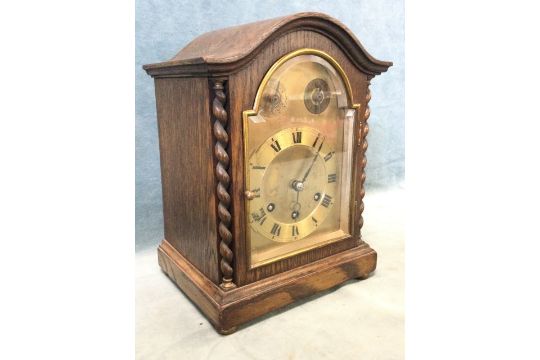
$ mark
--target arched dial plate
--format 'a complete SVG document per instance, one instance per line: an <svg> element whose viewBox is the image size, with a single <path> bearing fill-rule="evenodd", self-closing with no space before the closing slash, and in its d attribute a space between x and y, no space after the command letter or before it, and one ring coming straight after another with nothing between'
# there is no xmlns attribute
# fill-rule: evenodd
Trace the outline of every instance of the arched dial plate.
<svg viewBox="0 0 540 360"><path fill-rule="evenodd" d="M252 109L243 111L244 163L245 183L245 203L246 245L248 252L250 269L261 266L348 238L352 235L351 221L355 204L352 196L354 189L354 131L358 105L353 103L351 87L343 68L328 54L316 49L299 49L284 56L274 63L261 81Z"/></svg>
<svg viewBox="0 0 540 360"><path fill-rule="evenodd" d="M314 232L325 220L332 208L337 193L338 175L335 151L326 141L326 136L316 129L307 126L287 128L276 133L264 142L251 157L249 161L252 199L249 203L249 223L253 230L268 239L279 242L288 242L302 239Z"/></svg>

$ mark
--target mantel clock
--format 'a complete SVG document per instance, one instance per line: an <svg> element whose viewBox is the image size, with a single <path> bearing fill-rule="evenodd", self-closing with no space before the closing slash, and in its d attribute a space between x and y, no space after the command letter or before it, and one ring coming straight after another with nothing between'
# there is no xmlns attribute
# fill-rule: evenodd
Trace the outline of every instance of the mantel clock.
<svg viewBox="0 0 540 360"><path fill-rule="evenodd" d="M170 61L143 66L155 80L161 163L165 237L158 249L158 260L162 269L200 309L221 334L231 333L241 324L302 298L333 287L350 279L367 277L376 268L376 253L363 241L361 234L363 205L370 92L369 85L372 78L388 69L393 64L373 59L344 25L326 15L315 13L302 13L215 31L201 35L186 46Z"/></svg>

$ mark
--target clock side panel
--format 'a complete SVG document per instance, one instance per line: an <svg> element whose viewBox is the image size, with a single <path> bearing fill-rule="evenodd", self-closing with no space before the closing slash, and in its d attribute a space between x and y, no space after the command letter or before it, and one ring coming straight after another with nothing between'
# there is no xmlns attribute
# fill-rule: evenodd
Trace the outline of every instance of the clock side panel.
<svg viewBox="0 0 540 360"><path fill-rule="evenodd" d="M169 243L214 283L219 283L218 255L217 245L215 179L213 157L214 142L212 133L209 103L209 87L207 78L157 78L155 82L161 165L163 197L164 228L165 238Z"/></svg>
<svg viewBox="0 0 540 360"><path fill-rule="evenodd" d="M353 163L359 164L361 153L360 139L362 134L359 120L365 110L365 103L369 82L368 76L357 69L333 40L317 32L305 30L298 30L284 35L275 39L260 51L253 61L240 71L229 76L229 94L231 99L230 108L231 130L232 134L242 134L243 128L242 112L253 107L256 93L265 74L274 63L283 56L293 51L303 48L311 48L323 51L329 54L341 65L348 77L352 88L354 102L362 105L357 111L354 129L354 156ZM271 276L352 248L360 244L358 201L352 211L352 237L323 246L265 265L250 270L249 261L249 250L245 231L246 225L244 210L244 167L243 140L241 136L231 138L231 145L235 153L235 165L232 170L234 179L233 206L235 210L233 220L235 237L234 242L236 280L239 286ZM362 169L356 166L353 170L354 185L357 190L353 192L353 204L360 193L359 185Z"/></svg>

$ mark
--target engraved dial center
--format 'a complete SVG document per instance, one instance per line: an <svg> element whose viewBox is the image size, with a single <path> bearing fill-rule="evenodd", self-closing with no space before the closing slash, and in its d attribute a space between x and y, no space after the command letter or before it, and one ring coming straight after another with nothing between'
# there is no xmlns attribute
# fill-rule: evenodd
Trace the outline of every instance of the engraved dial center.
<svg viewBox="0 0 540 360"><path fill-rule="evenodd" d="M275 211L272 212L272 216L278 221L286 223L291 223L296 222L308 216L315 208L317 203L311 200L310 194L320 191L325 188L327 176L323 158L318 156L313 166L308 180L304 182L297 180L291 180L291 177L296 178L301 178L315 155L315 150L309 146L301 145L294 145L281 151L272 161L268 166L261 182L261 192L262 200L267 203L271 202L275 204Z"/></svg>
<svg viewBox="0 0 540 360"><path fill-rule="evenodd" d="M332 139L328 139L326 135L311 127L285 128L267 139L250 158L250 191L253 195L248 202L250 214L250 224L255 231L272 241L285 242L299 240L306 237L318 229L330 213L338 187L335 150Z"/></svg>

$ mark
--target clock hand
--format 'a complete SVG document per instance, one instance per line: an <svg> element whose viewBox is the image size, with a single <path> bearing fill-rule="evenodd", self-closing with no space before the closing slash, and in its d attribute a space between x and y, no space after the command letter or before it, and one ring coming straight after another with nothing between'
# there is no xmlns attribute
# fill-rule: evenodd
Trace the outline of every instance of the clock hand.
<svg viewBox="0 0 540 360"><path fill-rule="evenodd" d="M299 204L299 197L300 191L297 191L296 202L296 204Z"/></svg>
<svg viewBox="0 0 540 360"><path fill-rule="evenodd" d="M300 205L299 200L299 194L301 190L294 187L294 184L292 187L293 189L296 193L296 201L291 202L292 206L291 208L294 210L296 207L296 205Z"/></svg>
<svg viewBox="0 0 540 360"><path fill-rule="evenodd" d="M292 219L295 220L299 217L299 211L301 207L301 205L299 202L299 195L300 191L297 191L296 201L294 202L292 206L292 210L293 210L291 214Z"/></svg>
<svg viewBox="0 0 540 360"><path fill-rule="evenodd" d="M280 81L278 80L272 96L271 97L271 105L273 106L277 106L277 102L280 100L279 95Z"/></svg>
<svg viewBox="0 0 540 360"><path fill-rule="evenodd" d="M325 137L324 137L314 157L310 166L306 172L302 180L301 179L301 183L305 182L305 181L313 167L315 163L320 151L325 140Z"/></svg>
<svg viewBox="0 0 540 360"><path fill-rule="evenodd" d="M280 86L280 82L278 79L277 84L275 90L276 95L279 91Z"/></svg>

